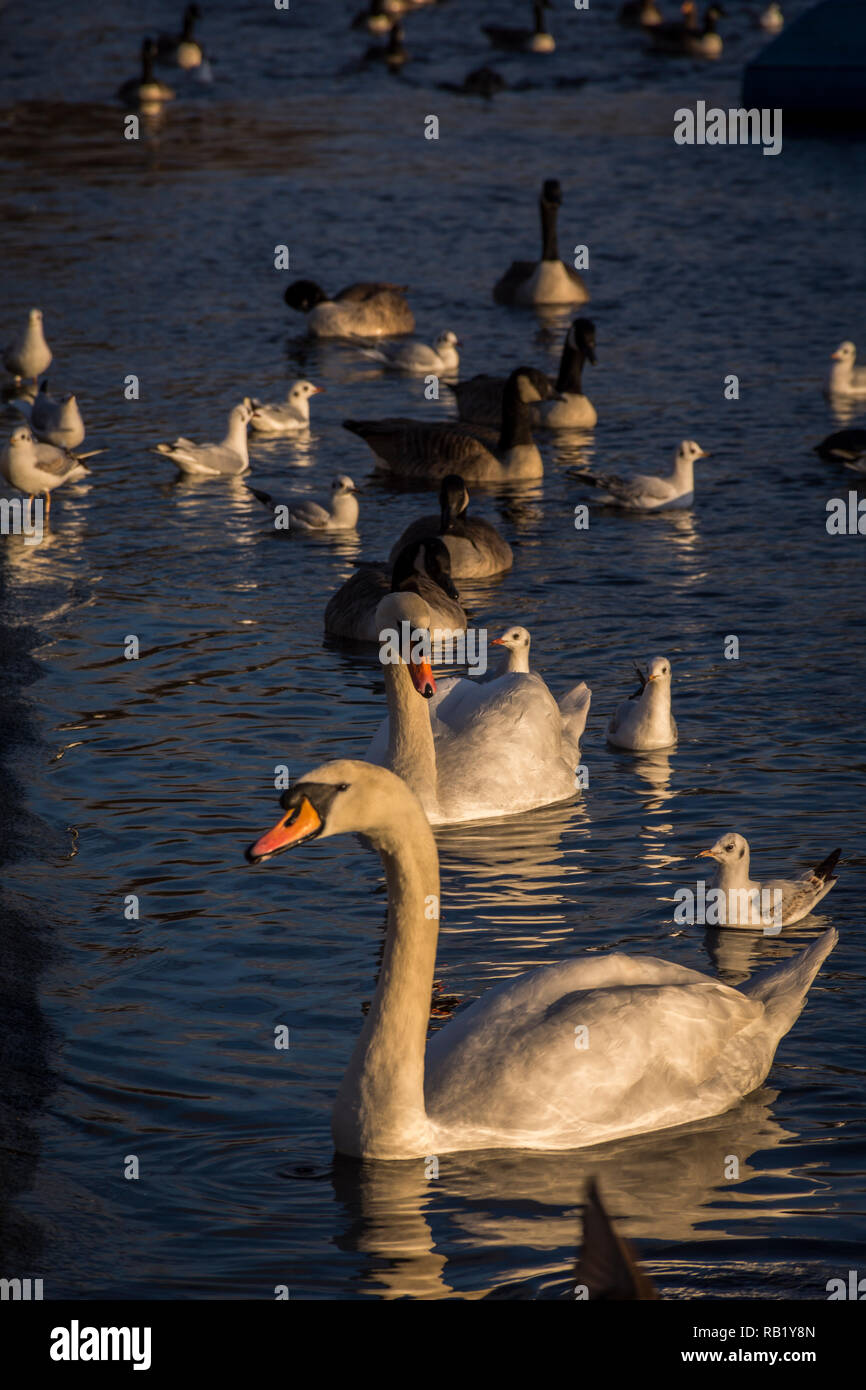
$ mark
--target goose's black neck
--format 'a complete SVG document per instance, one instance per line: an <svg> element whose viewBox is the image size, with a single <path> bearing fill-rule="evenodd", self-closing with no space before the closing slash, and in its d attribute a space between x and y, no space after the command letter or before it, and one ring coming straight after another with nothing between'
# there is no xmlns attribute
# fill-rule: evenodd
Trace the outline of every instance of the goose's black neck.
<svg viewBox="0 0 866 1390"><path fill-rule="evenodd" d="M561 357L558 376L556 382L556 391L561 394L569 394L578 395L582 394L582 373L587 354L582 347L573 345L566 340Z"/></svg>
<svg viewBox="0 0 866 1390"><path fill-rule="evenodd" d="M517 375L513 373L506 383L503 399L501 429L497 450L501 454L517 446L532 444L531 417L529 405L521 399Z"/></svg>
<svg viewBox="0 0 866 1390"><path fill-rule="evenodd" d="M554 261L559 259L558 252L557 224L558 204L547 199L542 195L540 203L542 234L542 261Z"/></svg>

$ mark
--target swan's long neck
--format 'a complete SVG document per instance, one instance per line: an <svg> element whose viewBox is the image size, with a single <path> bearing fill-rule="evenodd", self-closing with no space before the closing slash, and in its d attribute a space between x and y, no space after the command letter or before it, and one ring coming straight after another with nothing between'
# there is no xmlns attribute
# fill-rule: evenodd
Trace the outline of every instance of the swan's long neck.
<svg viewBox="0 0 866 1390"><path fill-rule="evenodd" d="M555 261L559 259L558 252L557 223L558 209L557 205L542 198L541 203L542 243L542 261Z"/></svg>
<svg viewBox="0 0 866 1390"><path fill-rule="evenodd" d="M383 861L388 893L388 913L384 954L373 1001L335 1101L332 1126L334 1140L339 1152L366 1158L406 1158L429 1152L432 1133L424 1102L425 1048L438 935L439 889L438 857L430 828L419 806L407 798L392 808L390 830L372 839Z"/></svg>
<svg viewBox="0 0 866 1390"><path fill-rule="evenodd" d="M389 718L388 768L400 776L415 793L428 813L435 809L437 802L437 777L435 747L426 701L415 689L407 667L403 662L385 663L384 676Z"/></svg>

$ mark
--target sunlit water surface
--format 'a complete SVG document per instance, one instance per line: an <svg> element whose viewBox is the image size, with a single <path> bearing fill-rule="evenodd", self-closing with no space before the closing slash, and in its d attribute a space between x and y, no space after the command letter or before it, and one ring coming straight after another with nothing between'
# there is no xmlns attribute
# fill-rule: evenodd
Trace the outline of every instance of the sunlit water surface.
<svg viewBox="0 0 866 1390"><path fill-rule="evenodd" d="M854 1263L864 1233L863 966L862 538L827 536L824 507L855 484L810 450L837 422L819 389L832 348L864 331L863 145L787 139L783 154L675 146L672 111L698 99L735 106L742 62L761 46L746 5L731 2L726 57L712 68L657 59L612 21L613 4L554 14L559 49L550 60L495 57L501 72L528 87L482 104L438 89L491 57L477 28L487 18L520 21L527 6L452 1L411 21L406 75L344 70L368 40L346 26L353 6L329 0L279 13L254 0L208 5L203 34L216 59L214 86L185 96L128 142L113 91L133 70L142 32L174 27L180 5L52 4L4 9L2 148L6 331L39 303L56 358L51 381L79 392L92 444L107 447L87 483L58 493L44 544L4 541L1 574L13 796L4 816L13 864L5 872L12 948L7 976L17 1212L8 1229L20 1272L45 1277L46 1296L270 1297L279 1283L295 1297L478 1297L505 1284L549 1296L568 1294L585 1176L593 1173L666 1296L816 1298ZM842 937L760 1091L706 1124L571 1154L483 1153L441 1157L435 1181L420 1163L364 1166L332 1161L329 1108L374 986L385 915L380 863L355 839L332 839L253 872L241 850L276 817L275 765L297 774L332 756L360 756L383 711L382 676L374 658L322 640L323 604L360 557L379 558L428 498L371 482L367 448L340 428L344 416L449 414L414 381L385 377L351 346L310 343L284 303L273 247L288 244L294 271L333 287L372 276L408 283L420 333L454 327L464 339L463 375L529 361L554 370L566 319L495 307L489 290L512 257L537 255L535 197L544 177L562 179L561 248L586 243L599 362L584 378L601 420L594 435L545 440L543 483L475 498L476 510L501 524L517 556L509 576L462 589L474 620L494 632L515 621L531 628L536 665L557 692L585 677L594 693L584 752L590 785L580 799L511 821L439 831L444 909L436 980L462 1004L498 980L572 953L618 950L663 956L736 984L836 924ZM341 471L361 484L360 533L325 542L277 535L243 484L179 486L151 446L177 434L220 438L227 410L246 392L272 399L301 373L323 385L308 437L251 449L256 483L317 494ZM748 835L758 875L803 868L842 844L841 882L816 915L776 938L675 926L673 893L697 878L694 855L729 827ZM574 530L573 507L592 498L565 474L568 463L662 470L684 435L705 446L693 512L638 519L593 508L589 530ZM605 747L606 717L635 684L631 658L670 656L681 739L675 752L638 763ZM440 118L439 142L422 138L428 113ZM740 377L740 400L723 398L726 374ZM139 376L140 400L123 399L126 375ZM290 1027L289 1051L272 1046L278 1024ZM141 641L138 661L122 658L129 634ZM140 898L139 920L123 916L128 894ZM140 1178L124 1179L126 1156L138 1156Z"/></svg>

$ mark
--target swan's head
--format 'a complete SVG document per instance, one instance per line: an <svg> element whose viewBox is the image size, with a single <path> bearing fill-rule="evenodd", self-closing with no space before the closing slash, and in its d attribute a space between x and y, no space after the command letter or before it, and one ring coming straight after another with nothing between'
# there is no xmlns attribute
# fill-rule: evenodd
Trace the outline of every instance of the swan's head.
<svg viewBox="0 0 866 1390"><path fill-rule="evenodd" d="M347 475L339 475L332 481L331 490L336 495L358 492L352 479Z"/></svg>
<svg viewBox="0 0 866 1390"><path fill-rule="evenodd" d="M749 846L747 840L741 835L735 832L729 832L720 837L710 849L701 851L697 857L707 857L712 858L722 864L736 864L743 863L748 869L749 855Z"/></svg>
<svg viewBox="0 0 866 1390"><path fill-rule="evenodd" d="M469 501L469 494L463 478L455 474L445 476L440 486L439 495L440 506L442 511L442 526L443 530L467 509Z"/></svg>
<svg viewBox="0 0 866 1390"><path fill-rule="evenodd" d="M515 626L506 630L500 637L493 639L493 645L501 645L514 652L524 651L528 653L531 639L528 630L520 626Z"/></svg>
<svg viewBox="0 0 866 1390"><path fill-rule="evenodd" d="M708 452L702 449L696 441L692 440L683 440L677 449L676 460L677 464L689 463L693 464L697 459L709 457Z"/></svg>
<svg viewBox="0 0 866 1390"><path fill-rule="evenodd" d="M287 287L284 293L284 300L289 306L302 313L307 313L318 304L324 302L327 298L323 290L314 282L310 280L297 280Z"/></svg>
<svg viewBox="0 0 866 1390"><path fill-rule="evenodd" d="M596 364L595 343L595 324L587 318L580 317L574 320L569 330L568 337L568 345L576 351L581 351L588 360L594 365Z"/></svg>
<svg viewBox="0 0 866 1390"><path fill-rule="evenodd" d="M277 854L315 839L346 833L365 833L374 838L394 814L395 801L407 795L415 799L404 782L388 771L371 764L347 759L326 762L312 770L279 798L283 813L277 823L246 849L245 856L250 864L261 864Z"/></svg>
<svg viewBox="0 0 866 1390"><path fill-rule="evenodd" d="M438 335L434 342L434 348L438 351L448 348L454 348L462 345L461 341L453 331L449 330L443 332Z"/></svg>
<svg viewBox="0 0 866 1390"><path fill-rule="evenodd" d="M289 404L300 406L314 395L324 392L325 388L318 386L307 380L297 380L290 389L287 397Z"/></svg>
<svg viewBox="0 0 866 1390"><path fill-rule="evenodd" d="M427 604L418 594L398 590L385 596L377 607L375 620L380 642L379 654L382 665L402 663L406 665L416 691L429 700L437 691L431 663L430 612Z"/></svg>
<svg viewBox="0 0 866 1390"><path fill-rule="evenodd" d="M844 340L831 356L831 360L843 362L853 366L856 358L856 348L853 342Z"/></svg>

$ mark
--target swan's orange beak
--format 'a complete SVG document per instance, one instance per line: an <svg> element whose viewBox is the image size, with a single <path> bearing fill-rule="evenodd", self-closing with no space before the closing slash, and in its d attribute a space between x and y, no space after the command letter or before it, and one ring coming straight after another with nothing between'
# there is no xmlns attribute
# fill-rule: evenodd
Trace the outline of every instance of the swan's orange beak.
<svg viewBox="0 0 866 1390"><path fill-rule="evenodd" d="M416 691L425 698L430 699L436 692L436 685L431 665L425 661L418 663L410 661L407 664Z"/></svg>
<svg viewBox="0 0 866 1390"><path fill-rule="evenodd" d="M323 822L309 800L303 796L299 806L292 809L288 816L284 816L274 827L263 835L244 852L248 862L255 864L263 862L277 853L302 843L316 834L322 829Z"/></svg>

